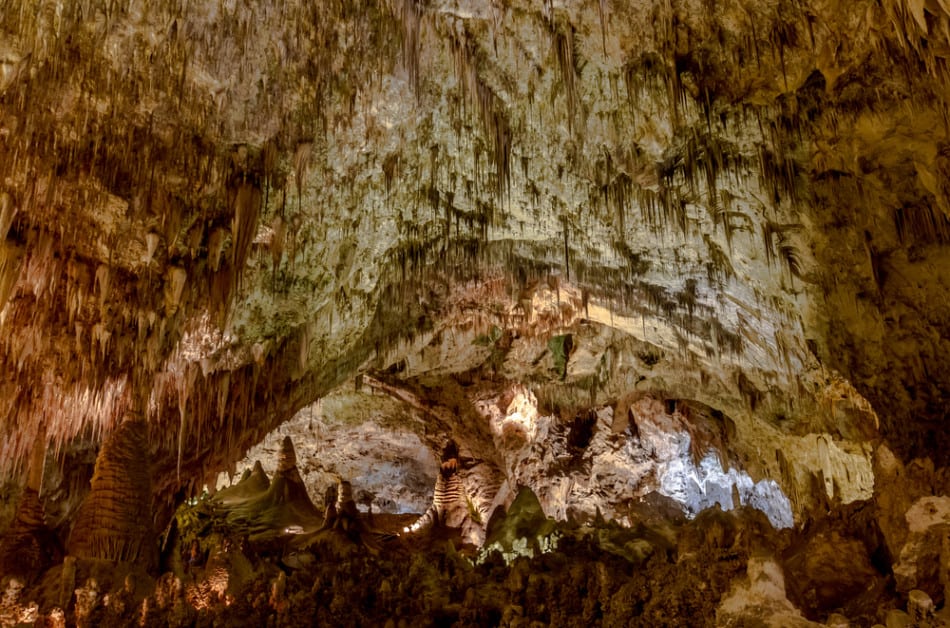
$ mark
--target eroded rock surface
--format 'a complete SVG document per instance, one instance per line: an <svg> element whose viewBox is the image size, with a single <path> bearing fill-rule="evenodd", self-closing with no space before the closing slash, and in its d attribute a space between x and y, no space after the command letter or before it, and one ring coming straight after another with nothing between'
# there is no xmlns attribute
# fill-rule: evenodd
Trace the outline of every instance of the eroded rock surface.
<svg viewBox="0 0 950 628"><path fill-rule="evenodd" d="M632 614L655 626L693 617L739 623L775 616L792 621L938 621L946 600L950 363L950 80L950 8L944 0L715 0L561 2L429 0L205 2L9 0L0 10L0 455L0 480L10 481L7 547L27 547L25 564L44 568L33 531L44 517L71 555L44 574L37 597L16 578L6 581L3 620L120 624L135 612L158 624L238 619L378 621L364 606L445 623L621 622ZM388 525L428 505L445 439L455 440L472 529L454 540L479 546L491 512L504 512L528 486L549 521L603 531L527 563L472 568L429 537L425 551L368 558L369 545L341 537L327 546L345 566L274 567L286 528L320 521L317 496L363 539L363 505ZM316 432L336 457L313 445L255 472L220 498L226 525L264 535L249 554L227 532L198 544L192 583L178 566L162 575L155 555L181 525L174 514L280 425L341 385L389 397L400 416L346 417L365 401L354 391L334 428ZM665 544L623 536L648 520L654 535L683 531ZM376 469L355 457L393 435ZM835 544L859 557L849 569L835 569ZM379 587L348 598L347 583ZM568 574L588 595L569 592ZM646 558L642 578L628 567Z"/></svg>
<svg viewBox="0 0 950 628"><path fill-rule="evenodd" d="M142 420L129 419L120 424L104 445L98 457L89 493L80 508L66 546L68 553L77 557L120 562L136 562L146 569L153 569L157 561L153 516L149 506L151 493L150 462L147 454L146 425Z"/></svg>

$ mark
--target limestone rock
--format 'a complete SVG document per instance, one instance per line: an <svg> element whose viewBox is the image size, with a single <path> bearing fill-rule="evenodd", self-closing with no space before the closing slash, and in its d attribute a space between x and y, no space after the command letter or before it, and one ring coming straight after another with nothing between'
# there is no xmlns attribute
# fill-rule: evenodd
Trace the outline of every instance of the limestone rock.
<svg viewBox="0 0 950 628"><path fill-rule="evenodd" d="M155 566L158 555L158 544L154 533L151 512L148 506L151 494L149 466L146 444L146 426L141 420L127 420L119 425L103 446L97 459L89 493L79 510L67 544L67 549L70 554L83 558L95 558L113 561L136 561L147 569Z"/></svg>
<svg viewBox="0 0 950 628"><path fill-rule="evenodd" d="M322 518L320 512L312 502L298 470L292 441L288 437L283 442L278 457L278 471L262 491L265 484L260 477L263 473L255 464L255 469L247 479L235 485L233 493L221 492L217 499L226 507L227 521L245 530L254 540L265 541L291 532L298 534L305 530L317 528Z"/></svg>
<svg viewBox="0 0 950 628"><path fill-rule="evenodd" d="M214 501L227 506L242 502L252 496L264 493L270 485L270 480L264 471L260 461L255 461L252 468L246 469L240 480L234 485L218 491L213 497Z"/></svg>
<svg viewBox="0 0 950 628"><path fill-rule="evenodd" d="M443 448L440 467L433 491L432 503L422 516L404 531L408 533L414 533L441 527L448 528L461 529L471 517L466 494L459 471L459 452L457 444L450 440Z"/></svg>
<svg viewBox="0 0 950 628"><path fill-rule="evenodd" d="M296 469L297 463L295 450L290 436L286 436L282 442L278 456L277 469L278 474L290 472L292 469Z"/></svg>
<svg viewBox="0 0 950 628"><path fill-rule="evenodd" d="M891 564L899 593L919 589L945 607L948 577L947 428L950 381L950 96L946 68L950 39L948 0L769 0L555 2L444 0L197 2L70 2L6 0L0 22L0 445L0 480L12 478L39 443L42 457L80 443L102 448L89 495L74 520L68 546L77 556L153 563L152 518L163 528L172 504L192 495L292 414L332 389L376 372L423 393L412 400L421 419L408 448L451 434L481 470L467 488L478 514L513 501L535 527L552 525L515 493L531 486L543 515L580 524L605 517L635 525L632 501L659 490L710 527L712 546L750 547L717 508L759 507L777 527L806 529L814 514L873 498L887 551L873 553L881 572ZM786 603L808 567L816 570L815 606L852 595L867 565L833 579L829 551L815 546L815 561L800 553L787 591L768 559L753 563L722 618L764 620L765 608L797 622ZM272 483L231 492L230 524L252 535L320 521L296 467L320 462L284 452ZM606 617L612 596L555 596L551 589L567 557L543 554L544 569L525 577L526 597L466 609L468 623L565 623L570 611ZM425 615L437 623L464 622L432 565L417 556L392 618ZM238 618L266 607L277 624L293 600L256 589L239 601ZM352 602L335 583L317 624L337 625ZM198 622L174 581L164 581L177 610L157 621ZM145 413L148 438L127 446L127 408ZM606 563L589 567L590 590L607 591L612 577ZM80 577L84 609L99 612L105 597ZM665 625L690 613L685 601L649 619ZM647 587L630 573L629 608ZM519 386L518 401L490 387L497 381ZM488 586L466 598L482 602L497 592ZM333 512L354 512L347 498ZM352 581L364 570L338 570ZM527 533L507 540L530 546Z"/></svg>
<svg viewBox="0 0 950 628"><path fill-rule="evenodd" d="M887 612L885 624L887 628L909 628L913 625L913 621L907 613L898 609L893 609Z"/></svg>
<svg viewBox="0 0 950 628"><path fill-rule="evenodd" d="M48 567L62 558L63 551L60 542L56 536L46 525L43 507L36 490L27 488L22 491L12 524L0 537L0 575L14 575L29 579L37 577Z"/></svg>
<svg viewBox="0 0 950 628"><path fill-rule="evenodd" d="M762 625L777 628L784 627L797 628L816 627L821 626L804 618L786 596L785 589L785 577L778 562L767 556L753 556L748 560L747 577L741 582L736 584L728 596L723 599L716 613L716 625L724 627L731 626Z"/></svg>
<svg viewBox="0 0 950 628"><path fill-rule="evenodd" d="M438 453L429 448L419 434L424 418L416 411L387 396L375 395L368 390L357 392L348 387L335 391L300 411L291 419L253 448L239 465L253 466L259 458L265 473L276 473L280 449L285 436L290 436L295 444L298 470L310 493L316 500L328 486L335 485L339 477L348 478L357 493L372 494L370 503L357 503L362 508L370 507L373 511L405 514L424 512L430 502L438 466ZM220 474L217 486L228 492L226 474Z"/></svg>
<svg viewBox="0 0 950 628"><path fill-rule="evenodd" d="M945 539L950 531L950 498L943 496L935 497L922 497L914 502L906 512L905 517L908 532L907 539L895 561L894 568L895 583L899 591L904 592L919 589L936 600L942 600L950 566L950 559L947 555Z"/></svg>
<svg viewBox="0 0 950 628"><path fill-rule="evenodd" d="M838 613L831 613L824 623L829 628L848 628L852 625L847 617Z"/></svg>
<svg viewBox="0 0 950 628"><path fill-rule="evenodd" d="M914 589L908 593L907 612L910 616L912 621L919 623L928 621L934 616L935 610L934 602L927 593L918 589Z"/></svg>
<svg viewBox="0 0 950 628"><path fill-rule="evenodd" d="M557 543L555 522L546 516L536 495L528 487L521 489L506 511L499 507L492 515L488 522L486 530L486 539L480 555L485 556L494 551L500 551L507 561L519 556L535 556L555 548Z"/></svg>
<svg viewBox="0 0 950 628"><path fill-rule="evenodd" d="M787 552L784 561L789 598L796 601L802 606L823 613L847 607L851 599L860 595L873 586L880 577L872 565L866 548L861 541L843 536L835 531L817 534L798 547L794 547ZM847 562L841 559L847 555Z"/></svg>

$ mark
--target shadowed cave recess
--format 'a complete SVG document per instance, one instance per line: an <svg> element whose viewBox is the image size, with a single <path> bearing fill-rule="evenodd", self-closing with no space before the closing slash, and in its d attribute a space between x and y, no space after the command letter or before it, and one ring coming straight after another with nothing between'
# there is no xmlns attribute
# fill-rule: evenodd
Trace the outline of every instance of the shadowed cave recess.
<svg viewBox="0 0 950 628"><path fill-rule="evenodd" d="M0 626L402 625L407 626L942 626L950 622L950 211L950 5L944 0L478 0L9 0L0 6Z"/></svg>

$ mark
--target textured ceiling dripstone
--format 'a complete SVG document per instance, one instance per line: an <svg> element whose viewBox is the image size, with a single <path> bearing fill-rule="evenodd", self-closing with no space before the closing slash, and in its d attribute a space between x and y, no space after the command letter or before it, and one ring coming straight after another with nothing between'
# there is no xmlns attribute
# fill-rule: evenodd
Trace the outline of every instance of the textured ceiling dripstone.
<svg viewBox="0 0 950 628"><path fill-rule="evenodd" d="M668 355L657 389L722 410L736 422L734 447L754 475L806 487L816 466L843 492L851 456L869 466L872 443L882 436L902 459L928 454L943 467L950 368L950 224L947 77L950 17L943 2L717 1L675 2L232 2L9 2L0 14L0 364L0 465L6 475L24 475L35 442L48 442L51 454L97 444L129 415L146 419L154 491L165 503L213 478L280 422L365 367L384 369L431 343L438 331L468 320L481 334L496 326L542 337L587 321Z"/></svg>

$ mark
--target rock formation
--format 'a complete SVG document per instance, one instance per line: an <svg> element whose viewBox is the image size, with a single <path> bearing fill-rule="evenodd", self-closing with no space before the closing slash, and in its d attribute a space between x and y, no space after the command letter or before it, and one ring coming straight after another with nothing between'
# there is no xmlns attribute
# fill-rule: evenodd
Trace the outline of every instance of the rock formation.
<svg viewBox="0 0 950 628"><path fill-rule="evenodd" d="M168 0L8 0L0 9L0 452L0 562L13 578L0 579L2 622L46 621L191 623L236 618L283 623L376 623L375 607L400 620L425 615L438 624L613 623L675 624L686 616L726 625L745 621L861 623L939 620L947 604L950 368L950 5L944 0L601 0L594 2L431 0L173 2ZM566 544L529 559L471 564L494 512L508 512L527 488ZM379 557L354 540L345 566L282 563L289 540L329 522L379 540ZM436 486L434 520L452 514L442 499L449 484L465 491L464 527L450 547L385 537L420 516ZM298 461L288 440L280 459L212 498L220 474L234 471L254 444L281 440L289 420L301 449ZM346 478L322 515L310 500L336 477ZM436 460L446 439L458 443L457 466L440 470ZM111 561L134 578L133 588L101 566ZM66 547L70 562L60 564L50 533ZM847 548L856 560L841 569L835 548ZM585 599L569 592L568 579L585 586Z"/></svg>
<svg viewBox="0 0 950 628"><path fill-rule="evenodd" d="M410 526L403 530L408 533L419 532L431 527L449 527L460 528L467 515L467 508L465 491L459 473L458 447L454 441L450 441L443 449L439 471L434 485L432 503L422 516Z"/></svg>
<svg viewBox="0 0 950 628"><path fill-rule="evenodd" d="M270 485L270 480L265 473L260 462L256 460L252 468L246 469L237 483L216 493L214 497L215 501L223 505L228 506L240 503L254 496L266 492Z"/></svg>
<svg viewBox="0 0 950 628"><path fill-rule="evenodd" d="M66 546L68 553L77 557L110 561L139 563L146 569L155 568L157 560L157 548L149 499L151 495L150 472L146 441L146 425L140 420L130 419L121 423L105 442L98 456L89 494L79 509Z"/></svg>
<svg viewBox="0 0 950 628"><path fill-rule="evenodd" d="M14 519L0 540L0 574L19 576L27 580L33 579L44 572L50 566L62 559L63 553L60 540L46 525L43 506L36 491L28 487L21 494Z"/></svg>
<svg viewBox="0 0 950 628"><path fill-rule="evenodd" d="M319 524L322 515L311 500L297 468L294 447L290 438L286 437L282 443L277 462L277 471L272 479L268 480L257 463L249 476L230 489L215 496L214 501L227 509L227 518L230 524L241 529L253 539L262 540L284 532L291 528L299 532Z"/></svg>

